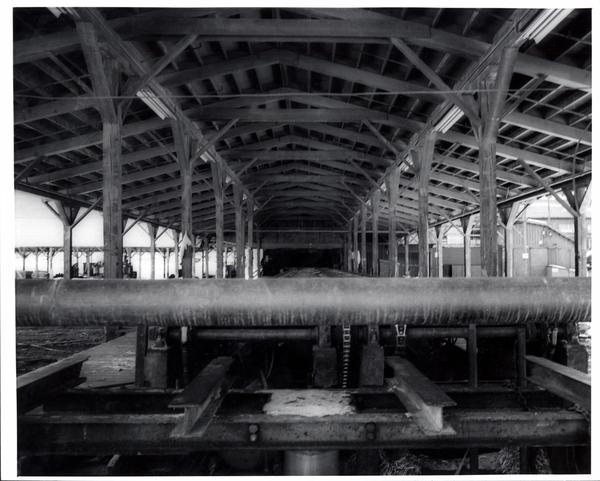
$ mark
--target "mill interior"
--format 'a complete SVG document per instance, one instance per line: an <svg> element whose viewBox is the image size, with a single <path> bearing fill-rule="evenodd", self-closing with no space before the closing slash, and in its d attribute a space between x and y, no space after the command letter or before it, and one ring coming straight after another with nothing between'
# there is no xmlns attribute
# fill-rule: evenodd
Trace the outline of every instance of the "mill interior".
<svg viewBox="0 0 600 481"><path fill-rule="evenodd" d="M589 371L591 310L591 236L589 229L591 166L591 9L347 8L65 8L13 8L14 190L37 198L62 226L62 246L14 246L23 263L15 284L16 329L103 329L103 343L17 377L17 472L22 475L80 475L88 473L118 475L231 475L591 473L591 377ZM528 220L524 212L543 197L567 214L564 224ZM102 225L101 247L79 245L73 240L82 220L95 216ZM146 232L148 244L131 246L126 236L137 228ZM165 231L173 238L172 249L156 247ZM36 269L26 269L26 256L35 253ZM46 256L48 269L38 269L38 254ZM459 459L450 469L440 461ZM544 263L534 264L544 246ZM452 251L450 236L461 238Z"/></svg>

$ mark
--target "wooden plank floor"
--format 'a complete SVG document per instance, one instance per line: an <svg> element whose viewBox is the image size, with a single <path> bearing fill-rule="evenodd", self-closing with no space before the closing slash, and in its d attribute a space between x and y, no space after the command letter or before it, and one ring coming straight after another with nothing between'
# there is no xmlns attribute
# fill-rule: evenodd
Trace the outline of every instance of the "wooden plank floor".
<svg viewBox="0 0 600 481"><path fill-rule="evenodd" d="M88 360L84 362L82 367L81 376L87 378L86 382L78 386L81 388L91 388L104 387L116 385L133 385L135 378L135 359L136 333L132 332L108 342L101 344L83 352L90 356Z"/></svg>

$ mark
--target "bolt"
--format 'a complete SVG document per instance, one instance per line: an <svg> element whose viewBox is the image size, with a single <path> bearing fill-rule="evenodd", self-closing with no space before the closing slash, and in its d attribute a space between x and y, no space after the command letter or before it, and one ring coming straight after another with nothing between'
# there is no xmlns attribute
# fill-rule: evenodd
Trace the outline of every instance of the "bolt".
<svg viewBox="0 0 600 481"><path fill-rule="evenodd" d="M257 434L251 434L249 439L250 439L251 442L256 442L258 438Z"/></svg>
<svg viewBox="0 0 600 481"><path fill-rule="evenodd" d="M374 440L376 436L375 435L376 425L373 423L367 423L365 427L367 432L366 436L367 440L371 440L370 441Z"/></svg>
<svg viewBox="0 0 600 481"><path fill-rule="evenodd" d="M253 434L258 432L258 425L254 424L251 424L249 427L249 432Z"/></svg>

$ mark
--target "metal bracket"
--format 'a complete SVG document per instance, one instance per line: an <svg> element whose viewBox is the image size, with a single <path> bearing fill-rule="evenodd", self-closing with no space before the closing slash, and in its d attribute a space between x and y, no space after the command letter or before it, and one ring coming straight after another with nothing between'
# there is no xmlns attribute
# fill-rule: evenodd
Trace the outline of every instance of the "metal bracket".
<svg viewBox="0 0 600 481"><path fill-rule="evenodd" d="M395 326L396 334L396 347L399 349L404 349L406 346L406 332L407 326L406 324L400 325L396 324Z"/></svg>

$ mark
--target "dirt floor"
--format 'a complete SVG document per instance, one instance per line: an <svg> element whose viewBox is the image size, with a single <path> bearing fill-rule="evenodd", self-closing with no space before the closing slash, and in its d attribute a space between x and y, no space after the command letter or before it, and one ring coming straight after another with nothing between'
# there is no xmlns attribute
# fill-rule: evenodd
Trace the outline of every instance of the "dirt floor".
<svg viewBox="0 0 600 481"><path fill-rule="evenodd" d="M105 334L103 327L94 328L58 327L26 327L16 329L16 358L17 376L34 370L95 346L104 342Z"/></svg>

